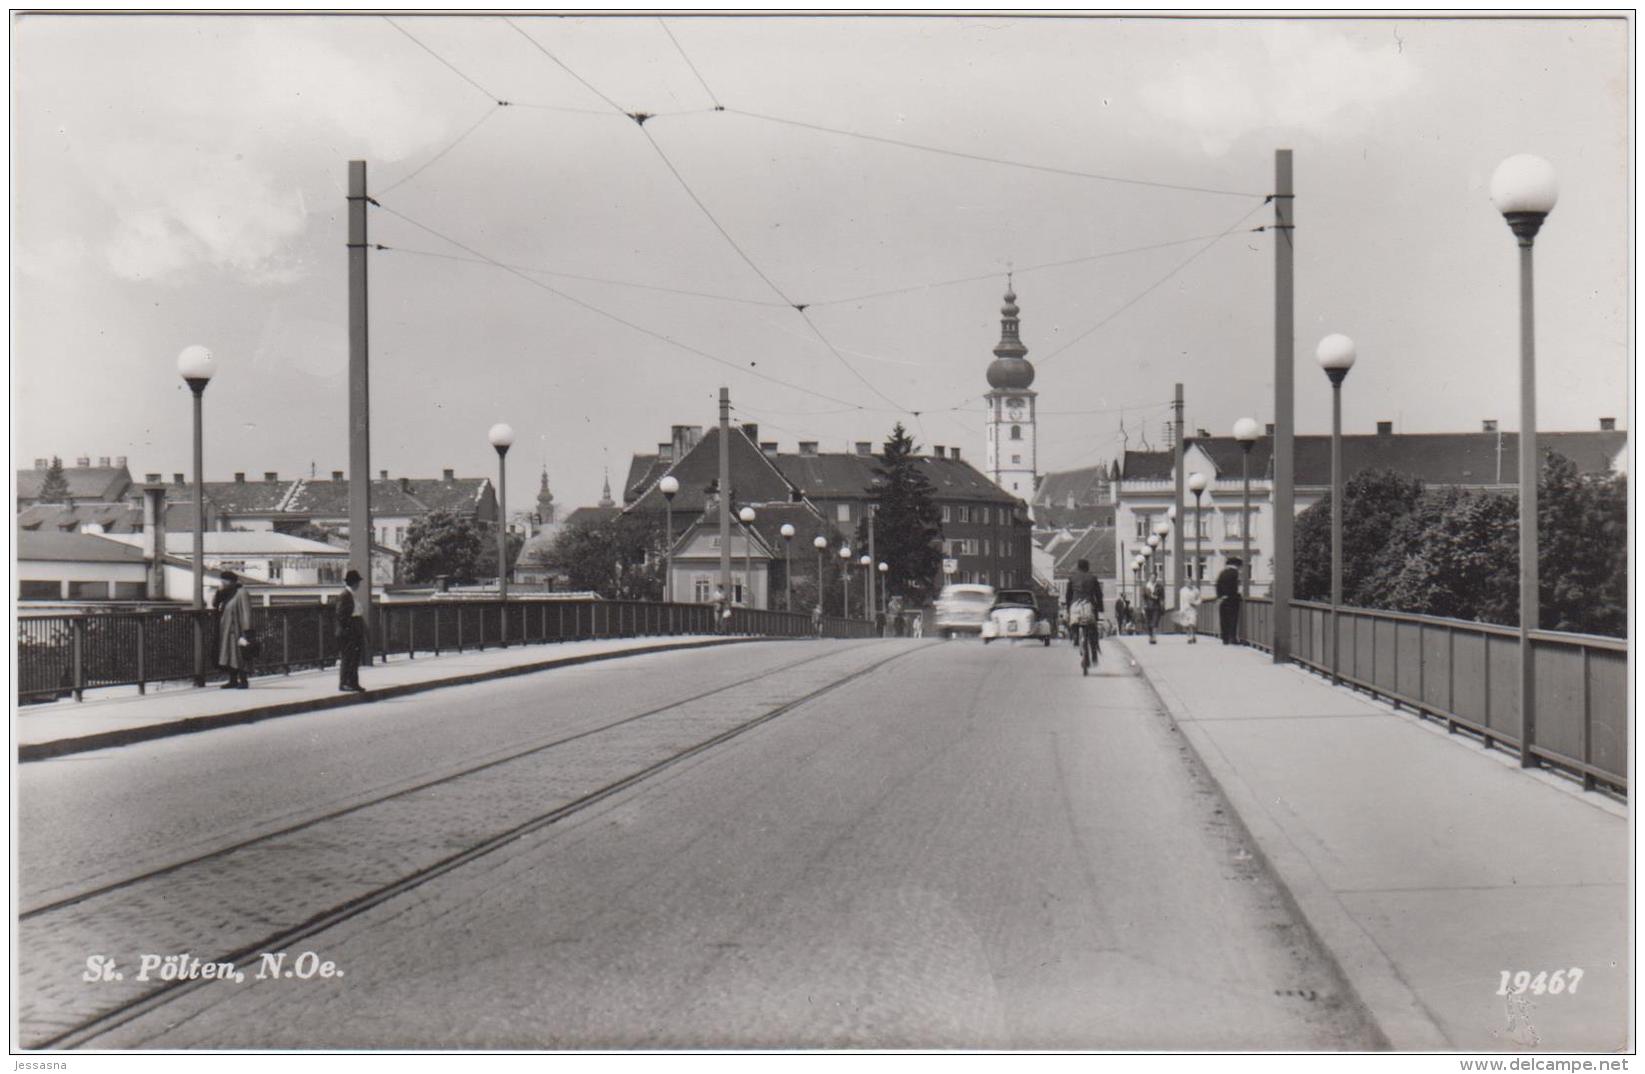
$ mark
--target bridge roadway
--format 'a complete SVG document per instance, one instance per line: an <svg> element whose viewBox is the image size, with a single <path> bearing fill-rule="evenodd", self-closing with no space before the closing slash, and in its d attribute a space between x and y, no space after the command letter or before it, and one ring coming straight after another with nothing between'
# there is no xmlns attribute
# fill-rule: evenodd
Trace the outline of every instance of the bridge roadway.
<svg viewBox="0 0 1645 1074"><path fill-rule="evenodd" d="M102 1048L615 1047L1354 1049L1377 1047L1376 1035L1230 821L1226 807L1146 685L1116 652L1085 679L1070 648L923 640L771 642L638 656L22 765L17 771L19 820L18 1020L22 1044ZM141 954L236 960L244 981L138 982ZM258 954L317 952L339 975L258 979ZM109 972L84 982L89 955Z"/></svg>

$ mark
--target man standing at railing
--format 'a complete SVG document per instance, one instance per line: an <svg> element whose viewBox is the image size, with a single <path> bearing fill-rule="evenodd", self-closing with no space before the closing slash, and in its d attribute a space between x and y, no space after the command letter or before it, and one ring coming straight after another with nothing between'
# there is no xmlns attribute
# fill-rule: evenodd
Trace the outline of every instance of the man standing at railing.
<svg viewBox="0 0 1645 1074"><path fill-rule="evenodd" d="M1225 567L1218 575L1216 583L1216 594L1219 599L1220 634L1223 645L1237 644L1237 632L1242 602L1240 580L1240 573L1243 563L1240 557L1228 557Z"/></svg>
<svg viewBox="0 0 1645 1074"><path fill-rule="evenodd" d="M228 674L228 680L221 687L225 689L249 689L246 667L253 643L250 599L234 571L226 570L221 573L222 584L213 598L213 607L219 613L218 630L219 655L218 663Z"/></svg>
<svg viewBox="0 0 1645 1074"><path fill-rule="evenodd" d="M345 589L336 606L336 626L339 645L339 690L347 692L364 692L359 682L359 667L364 643L365 599L358 591L363 579L357 570L351 569L344 575Z"/></svg>

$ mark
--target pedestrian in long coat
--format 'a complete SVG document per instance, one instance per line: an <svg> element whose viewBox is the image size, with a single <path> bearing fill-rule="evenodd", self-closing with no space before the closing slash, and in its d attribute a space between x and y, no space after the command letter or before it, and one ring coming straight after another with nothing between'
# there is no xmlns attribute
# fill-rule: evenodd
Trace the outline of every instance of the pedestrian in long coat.
<svg viewBox="0 0 1645 1074"><path fill-rule="evenodd" d="M219 644L218 665L228 671L229 678L222 688L249 688L246 670L248 659L242 641L252 629L252 606L248 594L233 571L224 571L221 576L223 583L214 597L214 608L219 612L218 635Z"/></svg>

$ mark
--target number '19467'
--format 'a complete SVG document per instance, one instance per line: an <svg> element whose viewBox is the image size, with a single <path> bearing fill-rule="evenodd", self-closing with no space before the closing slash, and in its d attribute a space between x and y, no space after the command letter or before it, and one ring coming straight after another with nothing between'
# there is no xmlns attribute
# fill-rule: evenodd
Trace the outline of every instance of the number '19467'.
<svg viewBox="0 0 1645 1074"><path fill-rule="evenodd" d="M1515 971L1501 970L1501 979L1496 994L1503 995L1530 993L1537 995L1575 994L1585 971L1577 966L1567 970L1543 971L1533 974L1527 970Z"/></svg>

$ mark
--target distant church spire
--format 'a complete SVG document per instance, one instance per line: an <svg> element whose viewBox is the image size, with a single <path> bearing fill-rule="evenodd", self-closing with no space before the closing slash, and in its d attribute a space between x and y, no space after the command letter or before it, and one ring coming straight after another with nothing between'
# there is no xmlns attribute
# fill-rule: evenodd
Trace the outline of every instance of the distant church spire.
<svg viewBox="0 0 1645 1074"><path fill-rule="evenodd" d="M545 464L542 470L540 481L540 489L536 499L538 520L541 525L552 525L555 521L555 508L553 496L549 487L548 477Z"/></svg>
<svg viewBox="0 0 1645 1074"><path fill-rule="evenodd" d="M607 471L605 475L602 496L598 506L606 508L615 506L611 493L609 481L609 472Z"/></svg>

